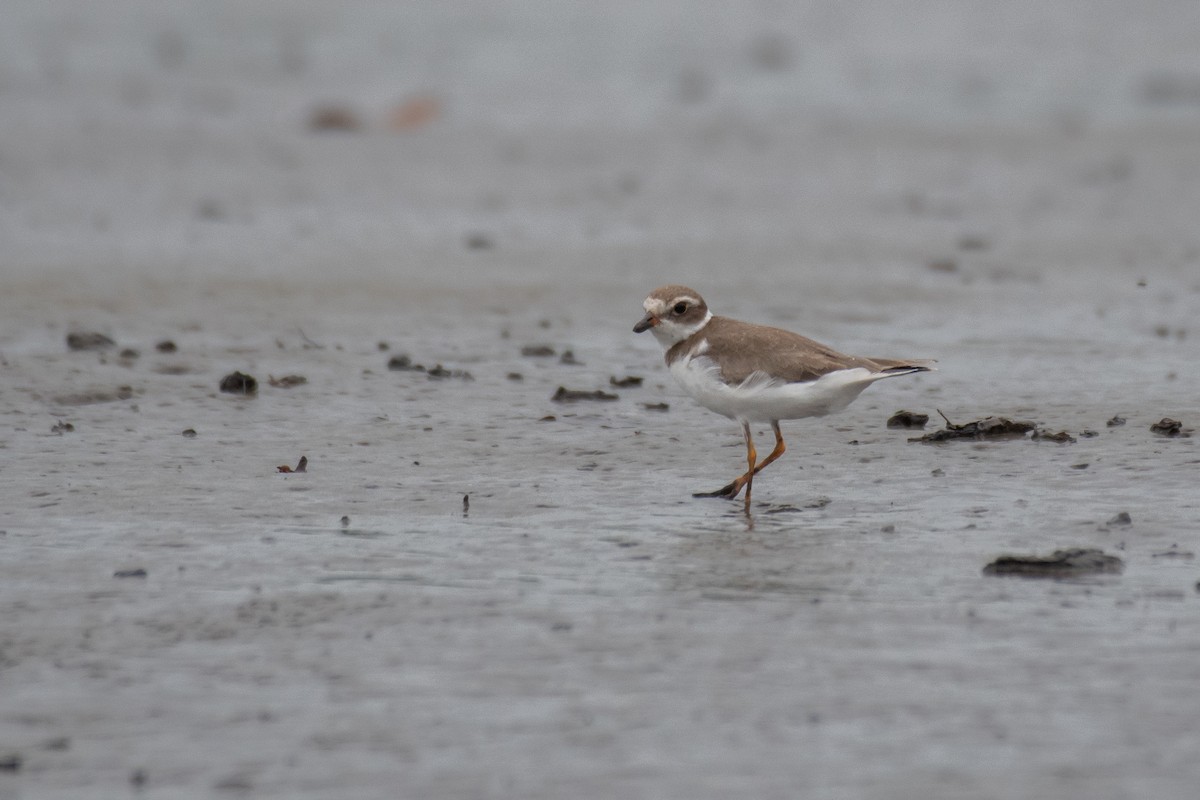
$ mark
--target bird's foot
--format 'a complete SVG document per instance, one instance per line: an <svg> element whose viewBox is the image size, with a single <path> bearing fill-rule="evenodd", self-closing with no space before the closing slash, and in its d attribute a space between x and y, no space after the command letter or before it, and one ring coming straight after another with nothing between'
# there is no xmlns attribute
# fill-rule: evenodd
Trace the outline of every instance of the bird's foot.
<svg viewBox="0 0 1200 800"><path fill-rule="evenodd" d="M719 489L709 492L699 492L693 493L693 497L717 497L731 499L736 498L744 485L744 481L734 480L734 481Z"/></svg>

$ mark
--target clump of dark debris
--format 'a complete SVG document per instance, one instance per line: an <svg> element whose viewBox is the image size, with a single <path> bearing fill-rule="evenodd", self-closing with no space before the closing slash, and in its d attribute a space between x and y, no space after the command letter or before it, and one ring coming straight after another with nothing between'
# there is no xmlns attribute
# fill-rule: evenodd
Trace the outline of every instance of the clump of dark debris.
<svg viewBox="0 0 1200 800"><path fill-rule="evenodd" d="M308 383L306 376L294 375L286 375L279 378L269 375L268 380L270 386L278 388L291 388Z"/></svg>
<svg viewBox="0 0 1200 800"><path fill-rule="evenodd" d="M919 429L923 429L929 420L929 415L905 410L900 410L894 414L888 419L886 424L888 428Z"/></svg>
<svg viewBox="0 0 1200 800"><path fill-rule="evenodd" d="M1115 427L1122 426L1126 424L1126 418L1119 415L1115 415L1107 421L1106 424L1107 427Z"/></svg>
<svg viewBox="0 0 1200 800"><path fill-rule="evenodd" d="M1124 562L1118 557L1106 554L1102 550L1094 548L1075 548L1055 551L1049 556L1001 556L983 568L983 575L1052 578L1067 578L1098 574L1120 574L1124 568Z"/></svg>
<svg viewBox="0 0 1200 800"><path fill-rule="evenodd" d="M589 391L568 389L560 385L550 400L562 403L566 402L587 401L614 401L619 399L618 395L601 390Z"/></svg>
<svg viewBox="0 0 1200 800"><path fill-rule="evenodd" d="M220 391L235 394L249 395L257 393L257 380L250 375L235 371L222 378L219 385Z"/></svg>
<svg viewBox="0 0 1200 800"><path fill-rule="evenodd" d="M1031 431L1035 430L1036 426L1033 422L1012 420L1004 417L989 417L963 424L955 424L939 411L946 423L946 427L923 436L909 439L910 442L920 442L933 443L957 439L981 440L986 439L1007 439L1022 438Z"/></svg>
<svg viewBox="0 0 1200 800"><path fill-rule="evenodd" d="M1183 428L1182 422L1170 418L1164 417L1158 422L1150 426L1150 430L1154 433L1165 437L1176 438L1186 438L1191 436L1192 430Z"/></svg>
<svg viewBox="0 0 1200 800"><path fill-rule="evenodd" d="M1037 429L1032 433L1031 440L1036 441L1046 441L1058 443L1075 443L1077 440L1065 431L1060 431L1056 433L1041 429Z"/></svg>

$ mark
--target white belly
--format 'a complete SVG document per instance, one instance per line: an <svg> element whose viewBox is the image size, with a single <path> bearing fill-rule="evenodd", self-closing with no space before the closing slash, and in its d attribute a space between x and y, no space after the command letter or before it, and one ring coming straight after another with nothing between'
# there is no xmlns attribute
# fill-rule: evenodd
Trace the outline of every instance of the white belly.
<svg viewBox="0 0 1200 800"><path fill-rule="evenodd" d="M755 373L740 384L732 385L722 382L718 368L712 360L702 355L678 360L670 366L670 372L685 391L706 408L738 421L766 422L826 415L842 410L873 382L889 376L862 368L835 371L811 382L789 383L773 380L763 373Z"/></svg>

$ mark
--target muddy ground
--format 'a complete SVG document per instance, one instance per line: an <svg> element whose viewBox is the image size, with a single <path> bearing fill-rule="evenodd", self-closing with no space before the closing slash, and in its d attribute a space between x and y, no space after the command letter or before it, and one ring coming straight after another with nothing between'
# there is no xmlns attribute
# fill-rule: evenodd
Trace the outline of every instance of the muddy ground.
<svg viewBox="0 0 1200 800"><path fill-rule="evenodd" d="M542 101L521 93L544 63L433 70L414 85L387 83L399 55L356 84L330 55L403 20L376 9L332 20L320 4L221 20L153 15L131 28L81 7L74 27L18 3L25 46L3 62L6 247L0 263L0 797L561 797L1186 798L1199 782L1199 440L1150 432L1164 416L1200 429L1200 248L1195 144L1200 115L1175 67L1179 6L1160 2L1128 19L1089 20L1042 84L1026 85L1018 58L976 49L982 37L1037 50L1018 22L974 8L930 56L984 94L956 104L958 83L911 95L916 111L863 112L908 86L884 69L926 40L892 41L882 22L858 39L832 20L705 22L699 33L733 49L669 51L649 87L581 44L580 57L610 65L558 76ZM789 452L755 481L754 506L690 496L728 482L744 463L739 426L697 407L670 382L654 340L630 332L647 290L670 281L695 286L717 312L792 328L853 353L939 359L937 372L877 384L840 416L784 424ZM964 423L995 414L1075 439L910 443L920 432L885 427L900 408ZM1055 580L983 575L995 558L1092 547L1123 560L1123 571ZM431 10L467 51L534 23L507 6L486 27ZM643 10L631 5L593 33L642 53ZM357 131L312 131L310 110L343 99L363 123ZM1120 61L1126 94L1064 90L1074 67L1106 87ZM854 82L859 61L881 68L868 86L823 101L824 78ZM392 103L421 89L442 98L426 115L385 116ZM235 370L257 378L252 397L218 390ZM558 388L617 394L617 400L553 401ZM111 347L69 349L76 332L104 333ZM535 28L529 42L560 41L562 31ZM101 51L125 43L114 66Z"/></svg>

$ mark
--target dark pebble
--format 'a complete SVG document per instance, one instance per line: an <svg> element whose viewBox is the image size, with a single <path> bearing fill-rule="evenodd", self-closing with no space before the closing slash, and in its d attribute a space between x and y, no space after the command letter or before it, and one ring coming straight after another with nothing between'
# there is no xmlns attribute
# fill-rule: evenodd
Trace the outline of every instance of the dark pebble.
<svg viewBox="0 0 1200 800"><path fill-rule="evenodd" d="M1188 437L1192 431L1183 429L1182 424L1180 421L1164 417L1158 422L1150 426L1150 430L1156 434L1167 437Z"/></svg>
<svg viewBox="0 0 1200 800"><path fill-rule="evenodd" d="M1122 511L1115 515L1115 516L1108 520L1107 524L1111 526L1124 526L1132 524L1131 516L1127 511Z"/></svg>
<svg viewBox="0 0 1200 800"><path fill-rule="evenodd" d="M909 429L914 428L923 429L928 422L929 416L926 414L901 410L888 419L886 424L888 428L902 428Z"/></svg>
<svg viewBox="0 0 1200 800"><path fill-rule="evenodd" d="M1106 424L1107 427L1115 427L1124 425L1127 419L1119 415L1115 415L1107 421Z"/></svg>
<svg viewBox="0 0 1200 800"><path fill-rule="evenodd" d="M99 332L72 332L67 335L66 340L68 348L72 350L98 350L107 349L115 346L115 341L109 337Z"/></svg>
<svg viewBox="0 0 1200 800"><path fill-rule="evenodd" d="M193 428L189 428L182 431L181 435L186 438L194 438L197 436L197 432Z"/></svg>
<svg viewBox="0 0 1200 800"><path fill-rule="evenodd" d="M640 387L643 383L643 378L638 376L627 376L619 379L614 376L610 376L609 381L610 385L617 388L623 388Z"/></svg>
<svg viewBox="0 0 1200 800"><path fill-rule="evenodd" d="M156 351L163 353L173 353L177 351L177 346L172 340L164 340L156 343Z"/></svg>
<svg viewBox="0 0 1200 800"><path fill-rule="evenodd" d="M520 354L525 357L553 357L556 353L555 349L548 345L526 345L521 347Z"/></svg>
<svg viewBox="0 0 1200 800"><path fill-rule="evenodd" d="M390 358L387 364L388 369L394 371L412 371L425 372L426 368L422 365L413 363L411 357L405 354L399 354Z"/></svg>
<svg viewBox="0 0 1200 800"><path fill-rule="evenodd" d="M236 370L235 372L225 376L220 382L219 387L220 391L230 393L246 395L255 394L257 391L257 380L253 377Z"/></svg>
<svg viewBox="0 0 1200 800"><path fill-rule="evenodd" d="M141 567L136 569L126 570L119 570L114 573L113 578L143 578L147 577L147 571Z"/></svg>
<svg viewBox="0 0 1200 800"><path fill-rule="evenodd" d="M555 402L598 401L614 401L619 399L618 395L598 390L593 391L575 390L568 389L560 385L551 400Z"/></svg>

